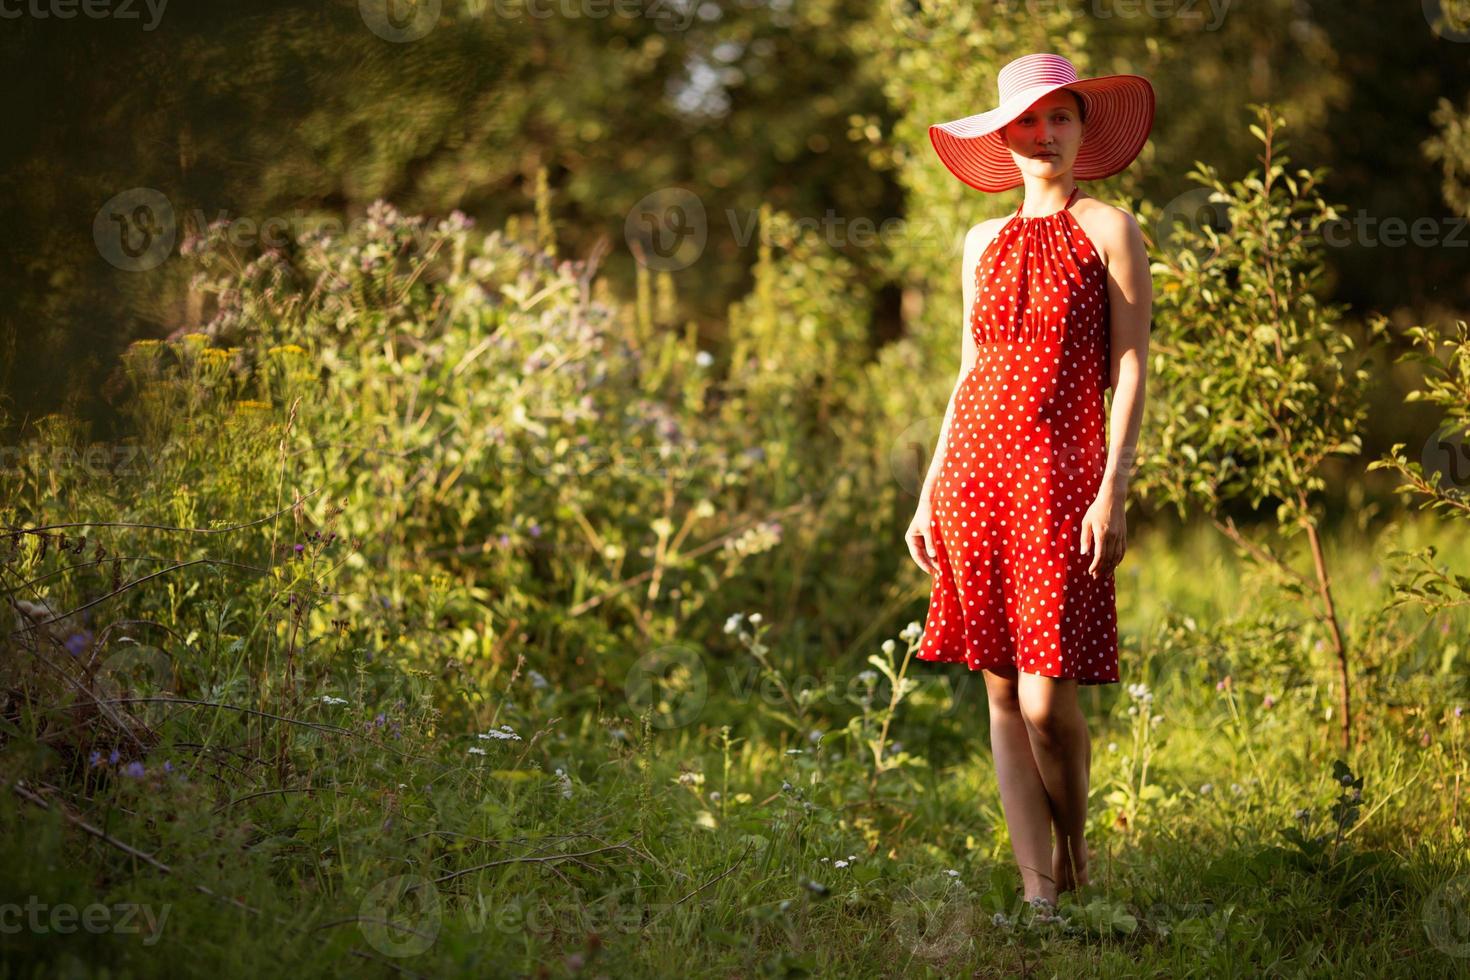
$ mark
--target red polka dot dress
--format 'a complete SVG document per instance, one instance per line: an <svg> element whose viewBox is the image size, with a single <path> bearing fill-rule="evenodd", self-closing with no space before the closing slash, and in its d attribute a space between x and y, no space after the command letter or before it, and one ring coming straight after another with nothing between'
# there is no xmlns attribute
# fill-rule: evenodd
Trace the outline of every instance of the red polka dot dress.
<svg viewBox="0 0 1470 980"><path fill-rule="evenodd" d="M977 291L969 323L979 350L975 365L961 382L932 502L932 529L937 568L917 659L966 663L971 670L1013 667L1025 672L1095 684L1119 681L1115 587L1112 572L1095 579L1086 572L1094 556L1080 552L1080 522L1097 495L1106 462L1104 392L1109 383L1109 322L1105 264L1069 209L1078 191L1074 188L1065 208L1051 215L1022 219L1019 209L987 246L976 268Z"/></svg>

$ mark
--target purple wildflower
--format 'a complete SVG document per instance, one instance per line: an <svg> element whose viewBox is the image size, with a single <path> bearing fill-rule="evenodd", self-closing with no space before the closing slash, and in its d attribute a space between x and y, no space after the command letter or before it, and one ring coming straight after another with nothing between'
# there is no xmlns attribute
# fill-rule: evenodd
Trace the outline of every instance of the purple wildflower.
<svg viewBox="0 0 1470 980"><path fill-rule="evenodd" d="M101 765L102 759L100 751L94 749L89 756L89 764L93 767Z"/></svg>
<svg viewBox="0 0 1470 980"><path fill-rule="evenodd" d="M123 775L133 778L140 778L144 776L145 772L143 764L139 761L135 760L126 765L121 771Z"/></svg>
<svg viewBox="0 0 1470 980"><path fill-rule="evenodd" d="M64 645L69 654L78 658L86 649L93 639L93 632L84 629L68 637Z"/></svg>
<svg viewBox="0 0 1470 980"><path fill-rule="evenodd" d="M538 522L533 521L530 525L528 530L533 537L540 536L542 529Z"/></svg>
<svg viewBox="0 0 1470 980"><path fill-rule="evenodd" d="M108 759L108 763L111 765L115 765L118 763L120 756L118 749L115 748L111 750Z"/></svg>

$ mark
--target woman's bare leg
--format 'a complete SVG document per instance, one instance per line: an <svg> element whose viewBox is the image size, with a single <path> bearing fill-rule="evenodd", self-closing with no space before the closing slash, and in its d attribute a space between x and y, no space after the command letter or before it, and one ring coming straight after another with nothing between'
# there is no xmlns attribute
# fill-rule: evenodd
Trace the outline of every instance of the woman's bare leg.
<svg viewBox="0 0 1470 980"><path fill-rule="evenodd" d="M1050 802L1053 822L1057 832L1056 846L1051 854L1054 880L1060 893L1088 883L1085 830L1090 771L1091 745L1085 717L1078 704L1076 680L1052 678L1021 672L1018 680L1020 711L1029 734L1034 759Z"/></svg>
<svg viewBox="0 0 1470 980"><path fill-rule="evenodd" d="M984 671L989 706L991 743L1003 809L1009 830L1014 854L1021 873L1025 898L1045 897L1053 901L1057 898L1051 835L1053 816L1046 789L1034 755L1033 740L1022 712L1016 668L1007 668L1005 672Z"/></svg>

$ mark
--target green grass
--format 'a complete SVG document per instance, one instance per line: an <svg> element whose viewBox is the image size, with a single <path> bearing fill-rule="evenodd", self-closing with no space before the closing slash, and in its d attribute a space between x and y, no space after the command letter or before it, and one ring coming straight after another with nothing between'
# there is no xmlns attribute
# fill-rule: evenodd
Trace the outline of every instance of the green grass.
<svg viewBox="0 0 1470 980"><path fill-rule="evenodd" d="M1338 816L1330 665L1319 651L1308 669L1255 670L1301 637L1262 639L1294 612L1209 533L1135 534L1118 583L1125 624L1123 683L1083 695L1094 742L1091 815L1092 885L1063 902L1063 926L1026 924L991 767L981 689L954 670L906 663L921 683L891 711L883 682L864 711L860 664L832 664L809 700L749 672L758 662L733 633L657 687L653 705L625 695L620 669L606 669L607 686L564 691L518 670L479 695L521 739L484 739L439 725L438 701L464 692L399 689L361 662L334 675L342 705L302 699L291 723L205 705L131 705L158 736L139 779L68 755L68 743L33 738L43 706L12 697L3 762L8 781L47 799L47 808L5 793L1 904L17 906L0 937L4 976L260 976L289 963L292 975L565 976L799 975L1463 976L1470 967L1470 865L1466 856L1466 721L1451 712L1466 700L1463 659L1440 672L1443 646L1464 634L1462 617L1447 634L1406 614L1370 637L1358 632L1387 587L1370 541L1334 539L1331 557L1360 670L1352 772L1362 780L1360 810ZM1127 715L1129 683L1148 683L1157 725ZM781 647L781 624L761 624L772 666L813 660ZM866 745L888 717L887 769L876 777ZM64 931L66 911L96 905L102 928ZM1153 746L1146 784L1128 766L1138 737ZM1450 554L1445 528L1410 523L1404 541L1438 540ZM200 700L251 705L247 685ZM28 901L46 909L16 929Z"/></svg>

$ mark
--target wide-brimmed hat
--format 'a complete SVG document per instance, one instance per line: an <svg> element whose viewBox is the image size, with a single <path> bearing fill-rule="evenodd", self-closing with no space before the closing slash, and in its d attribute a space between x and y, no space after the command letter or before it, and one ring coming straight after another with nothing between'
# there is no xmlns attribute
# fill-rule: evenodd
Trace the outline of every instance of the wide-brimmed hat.
<svg viewBox="0 0 1470 980"><path fill-rule="evenodd" d="M1023 184L1023 177L999 131L1047 94L1062 87L1077 93L1085 103L1085 135L1072 170L1077 180L1098 180L1123 171L1136 157L1150 134L1155 108L1155 93L1148 79L1135 74L1115 74L1079 79L1070 60L1050 52L1022 55L1001 68L997 78L999 105L991 110L929 127L930 140L947 169L968 185L987 192L1004 191Z"/></svg>

